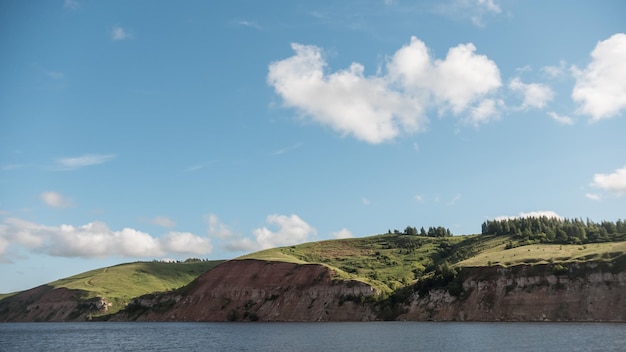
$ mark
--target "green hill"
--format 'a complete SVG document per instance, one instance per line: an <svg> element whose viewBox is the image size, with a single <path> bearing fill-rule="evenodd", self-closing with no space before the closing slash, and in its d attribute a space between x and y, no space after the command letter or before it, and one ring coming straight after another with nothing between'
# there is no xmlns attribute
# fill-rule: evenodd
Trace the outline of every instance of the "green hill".
<svg viewBox="0 0 626 352"><path fill-rule="evenodd" d="M338 279L350 279L362 281L375 286L383 292L390 293L400 288L408 286L422 278L430 277L443 267L509 266L523 264L559 263L593 261L609 261L626 254L626 243L623 232L613 232L602 238L585 238L585 243L578 237L563 236L562 240L567 243L558 243L558 238L551 239L542 233L530 234L526 232L513 234L489 233L461 236L434 237L402 233L391 233L367 237L324 241L270 249L250 254L236 259L254 259L300 263L315 263L324 265L335 271ZM569 221L558 222L548 219L542 219L560 225L571 226ZM541 218L527 222L530 226L542 221Z"/></svg>
<svg viewBox="0 0 626 352"><path fill-rule="evenodd" d="M95 297L104 297L113 304L109 310L109 314L114 313L124 307L132 298L149 293L173 290L186 285L203 273L224 261L218 260L216 261L193 261L178 263L156 262L134 262L93 270L49 283L49 285L58 288L62 287L70 289L82 290L86 293L83 299L87 299Z"/></svg>
<svg viewBox="0 0 626 352"><path fill-rule="evenodd" d="M347 278L366 282L388 293L410 284L443 263L454 264L478 254L482 251L504 246L510 238L487 235L477 235L442 237L433 237L399 234L384 234L369 237L321 241L286 247L274 248L250 254L236 259L254 259L300 263L315 263L322 264L334 270L339 278Z"/></svg>

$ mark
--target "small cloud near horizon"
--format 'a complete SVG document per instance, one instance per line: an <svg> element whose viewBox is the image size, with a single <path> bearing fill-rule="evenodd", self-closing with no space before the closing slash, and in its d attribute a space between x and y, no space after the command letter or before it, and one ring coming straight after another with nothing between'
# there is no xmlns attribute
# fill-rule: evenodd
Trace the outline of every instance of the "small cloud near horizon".
<svg viewBox="0 0 626 352"><path fill-rule="evenodd" d="M73 170L88 166L90 166L102 164L114 159L117 156L113 154L89 154L81 156L75 157L60 158L56 160L58 170Z"/></svg>
<svg viewBox="0 0 626 352"><path fill-rule="evenodd" d="M40 196L41 200L48 206L52 208L64 208L72 206L73 202L63 196L59 193L51 191L46 191L48 192L43 192Z"/></svg>

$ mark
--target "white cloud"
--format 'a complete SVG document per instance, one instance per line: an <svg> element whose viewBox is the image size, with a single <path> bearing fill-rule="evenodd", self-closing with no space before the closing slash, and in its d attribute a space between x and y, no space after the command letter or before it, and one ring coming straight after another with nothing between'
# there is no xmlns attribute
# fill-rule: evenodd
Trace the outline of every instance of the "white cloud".
<svg viewBox="0 0 626 352"><path fill-rule="evenodd" d="M366 197L362 197L361 202L362 200L362 204L366 206L371 205L371 201L367 198Z"/></svg>
<svg viewBox="0 0 626 352"><path fill-rule="evenodd" d="M158 240L163 251L170 253L203 255L204 254L211 253L213 249L210 238L197 236L188 232L170 232Z"/></svg>
<svg viewBox="0 0 626 352"><path fill-rule="evenodd" d="M63 170L72 170L87 166L102 164L114 159L116 155L110 154L102 155L90 154L76 157L61 158L57 160L57 165L58 169Z"/></svg>
<svg viewBox="0 0 626 352"><path fill-rule="evenodd" d="M605 40L598 43L591 54L592 61L583 71L573 66L573 71L576 78L576 83L572 92L572 98L580 104L578 111L591 116L591 121L595 121L621 114L622 110L626 108L626 52L626 34L618 33Z"/></svg>
<svg viewBox="0 0 626 352"><path fill-rule="evenodd" d="M481 27L485 27L484 18L488 15L496 15L501 13L502 9L496 0L451 0L453 1L442 3L443 2L438 2L435 8L436 13L455 19L469 20L476 26Z"/></svg>
<svg viewBox="0 0 626 352"><path fill-rule="evenodd" d="M111 29L110 33L111 39L114 41L118 41L127 40L132 38L132 35L129 33L123 28L119 26L115 26Z"/></svg>
<svg viewBox="0 0 626 352"><path fill-rule="evenodd" d="M479 6L482 6L486 10L489 12L498 13L502 12L500 7L496 2L495 0L477 0Z"/></svg>
<svg viewBox="0 0 626 352"><path fill-rule="evenodd" d="M608 174L601 174L603 173L594 174L592 186L600 188L606 191L614 194L618 196L626 195L626 166L616 170L612 173Z"/></svg>
<svg viewBox="0 0 626 352"><path fill-rule="evenodd" d="M171 219L169 217L161 216L157 216L150 221L151 223L159 226L168 228L175 227L176 223Z"/></svg>
<svg viewBox="0 0 626 352"><path fill-rule="evenodd" d="M210 239L183 232L171 232L160 238L154 237L147 233L130 228L125 228L119 231L111 231L104 222L93 222L80 226L65 225L55 226L42 225L15 218L6 218L0 228L0 258L4 258L12 246L21 247L34 252L63 257L80 257L87 258L117 256L137 258L154 257L159 257L169 253L182 253L198 255L210 253L212 249Z"/></svg>
<svg viewBox="0 0 626 352"><path fill-rule="evenodd" d="M540 69L549 77L554 79L563 76L567 71L567 62L564 60L560 60L559 65L557 66L545 66Z"/></svg>
<svg viewBox="0 0 626 352"><path fill-rule="evenodd" d="M270 64L267 82L283 100L285 106L294 108L314 121L330 127L343 135L351 135L358 139L371 143L379 143L393 139L402 133L411 133L423 130L427 120L425 113L428 108L435 108L441 113L449 111L458 116L475 104L483 107L474 115L485 120L487 104L492 104L492 111L497 106L495 102L481 103L487 96L501 86L500 73L495 63L483 55L478 55L473 44L461 44L450 49L444 60L434 60L423 42L412 36L410 43L404 46L391 56L386 65L387 72L369 76L364 75L364 67L358 63L352 63L348 69L333 73L325 72L327 65L321 48L292 43L295 56Z"/></svg>
<svg viewBox="0 0 626 352"><path fill-rule="evenodd" d="M526 84L521 81L519 77L515 77L509 84L509 88L515 92L523 93L524 99L520 109L536 108L541 109L545 107L547 103L553 99L554 93L551 88L543 84L534 83Z"/></svg>
<svg viewBox="0 0 626 352"><path fill-rule="evenodd" d="M231 238L237 235L225 225L220 220L215 214L210 214L205 217L209 225L208 232L207 230L209 236L218 238L223 239Z"/></svg>
<svg viewBox="0 0 626 352"><path fill-rule="evenodd" d="M337 239L343 239L350 238L354 238L354 236L352 233L352 232L345 228L344 228L340 230L332 233L332 238Z"/></svg>
<svg viewBox="0 0 626 352"><path fill-rule="evenodd" d="M268 225L278 227L275 230L265 227L255 229L253 233L261 249L264 249L297 244L305 242L309 240L311 235L316 235L316 230L295 214L289 216L276 214L271 214L266 219Z"/></svg>
<svg viewBox="0 0 626 352"><path fill-rule="evenodd" d="M245 20L245 19L243 20L238 20L236 23L239 25L246 27L257 29L261 29L261 26L257 23L253 21Z"/></svg>
<svg viewBox="0 0 626 352"><path fill-rule="evenodd" d="M53 208L63 208L71 206L73 202L71 200L67 199L60 194L52 191L44 192L40 195L41 200L47 205Z"/></svg>
<svg viewBox="0 0 626 352"><path fill-rule="evenodd" d="M504 102L499 99L485 99L476 106L471 108L471 113L464 120L465 123L470 124L476 126L490 122L499 119L500 115L500 111L504 108Z"/></svg>
<svg viewBox="0 0 626 352"><path fill-rule="evenodd" d="M420 202L420 203L424 202L424 200L423 196L418 194L419 195L415 195L414 197L415 201Z"/></svg>
<svg viewBox="0 0 626 352"><path fill-rule="evenodd" d="M595 201L599 201L601 200L601 196L597 194L593 193L586 193L585 196L587 198Z"/></svg>
<svg viewBox="0 0 626 352"><path fill-rule="evenodd" d="M500 87L501 83L499 70L496 64L483 55L475 55L476 47L470 43L468 44L462 44L449 50L445 60L439 60L435 61L435 75L432 88L437 98L448 105L454 114L458 114L465 110L471 103Z"/></svg>
<svg viewBox="0 0 626 352"><path fill-rule="evenodd" d="M517 216L500 216L495 218L494 220L503 220L519 218L538 218L542 217L555 218L562 218L560 215L553 211L531 211L531 212L524 213L526 212L522 212Z"/></svg>
<svg viewBox="0 0 626 352"><path fill-rule="evenodd" d="M246 237L238 237L228 241L224 246L224 249L234 252L252 252L261 249L261 247L258 242L256 242Z"/></svg>
<svg viewBox="0 0 626 352"><path fill-rule="evenodd" d="M64 7L67 8L74 10L78 9L80 6L80 4L75 0L64 0Z"/></svg>
<svg viewBox="0 0 626 352"><path fill-rule="evenodd" d="M574 123L573 119L567 116L561 116L554 112L548 112L548 114L552 119L561 124L568 125L573 125Z"/></svg>
<svg viewBox="0 0 626 352"><path fill-rule="evenodd" d="M343 135L353 135L358 139L373 143L378 143L395 138L402 129L411 132L419 130L423 118L421 106L408 97L390 89L384 79L377 77L364 77L364 66L354 62L349 69L326 75L323 70L327 63L323 60L321 48L297 44L291 44L296 55L284 60L273 63L269 66L268 82L283 99L286 106L296 108L317 122L330 127Z"/></svg>
<svg viewBox="0 0 626 352"><path fill-rule="evenodd" d="M261 244L252 240L252 239L245 237L239 233L233 231L220 220L216 214L210 214L204 217L207 221L209 226L207 232L210 237L221 241L221 246L228 251L237 252L252 252L261 249Z"/></svg>

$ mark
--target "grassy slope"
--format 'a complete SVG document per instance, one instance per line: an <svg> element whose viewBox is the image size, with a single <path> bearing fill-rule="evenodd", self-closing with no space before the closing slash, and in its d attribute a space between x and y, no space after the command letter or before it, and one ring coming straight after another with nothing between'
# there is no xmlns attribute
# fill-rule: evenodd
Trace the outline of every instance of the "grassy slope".
<svg viewBox="0 0 626 352"><path fill-rule="evenodd" d="M581 245L538 244L519 247L505 250L505 245L501 245L488 249L481 253L473 257L459 263L460 266L480 266L497 265L508 266L522 264L526 264L562 262L605 261L610 260L620 255L626 254L626 241L620 242L592 243Z"/></svg>
<svg viewBox="0 0 626 352"><path fill-rule="evenodd" d="M491 236L459 236L444 238L436 238L390 234L359 238L335 240L307 243L295 246L270 249L254 253L238 258L243 259L249 258L256 259L283 261L299 263L317 263L325 265L337 272L339 278L348 278L367 282L385 291L389 292L407 285L438 264L445 260L454 263L473 255L484 249L504 244L508 238L495 238Z"/></svg>
<svg viewBox="0 0 626 352"><path fill-rule="evenodd" d="M19 292L13 292L11 293L6 293L0 294L0 300L5 299L3 298L9 297Z"/></svg>
<svg viewBox="0 0 626 352"><path fill-rule="evenodd" d="M511 239L507 236L498 237L485 235L456 236L445 238L436 238L389 234L368 237L315 242L294 246L269 249L244 256L237 259L246 258L304 263L316 263L325 265L332 269L336 270L339 278L348 278L363 281L373 285L383 291L390 292L407 285L427 274L444 261L459 266L473 266L530 264L539 263L599 260L611 260L620 255L626 254L626 242L595 243L583 245L557 245L547 244L524 246L506 250L505 245Z"/></svg>
<svg viewBox="0 0 626 352"><path fill-rule="evenodd" d="M204 262L174 263L150 262L137 262L124 264L93 270L49 283L50 286L82 290L87 293L85 298L97 297L106 297L113 305L108 312L113 313L120 309L133 298L148 293L171 290L184 286L203 273L224 261L206 261Z"/></svg>

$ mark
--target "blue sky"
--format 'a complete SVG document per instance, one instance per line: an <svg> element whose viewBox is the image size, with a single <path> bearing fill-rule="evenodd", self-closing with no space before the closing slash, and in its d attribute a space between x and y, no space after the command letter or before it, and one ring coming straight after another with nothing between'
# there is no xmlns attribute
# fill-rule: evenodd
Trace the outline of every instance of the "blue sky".
<svg viewBox="0 0 626 352"><path fill-rule="evenodd" d="M456 235L479 233L482 221L499 217L539 214L615 221L626 215L626 4L622 2L457 0L441 1L182 1L3 1L0 5L0 272L0 293L25 289L94 268L137 260L201 258L227 259L264 248L342 237L361 237L412 226L446 226Z"/></svg>

